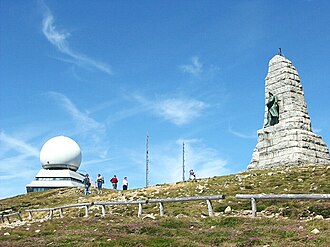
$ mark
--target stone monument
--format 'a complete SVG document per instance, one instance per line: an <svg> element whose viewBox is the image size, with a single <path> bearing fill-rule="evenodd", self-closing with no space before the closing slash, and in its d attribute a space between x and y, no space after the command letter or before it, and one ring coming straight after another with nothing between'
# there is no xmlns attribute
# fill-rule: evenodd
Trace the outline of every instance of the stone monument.
<svg viewBox="0 0 330 247"><path fill-rule="evenodd" d="M296 166L306 164L330 164L330 159L328 147L319 135L313 133L311 126L311 121L309 117L302 87L298 73L292 62L287 59L281 53L272 58L269 63L268 73L265 80L265 96L266 100L264 120L264 127L257 131L258 137L258 142L252 156L252 159L247 169L258 169L288 166Z"/></svg>

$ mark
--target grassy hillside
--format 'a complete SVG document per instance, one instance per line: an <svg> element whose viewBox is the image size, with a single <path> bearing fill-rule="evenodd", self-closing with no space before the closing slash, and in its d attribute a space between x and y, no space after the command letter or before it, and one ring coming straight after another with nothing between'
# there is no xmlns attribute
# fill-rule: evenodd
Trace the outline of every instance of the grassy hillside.
<svg viewBox="0 0 330 247"><path fill-rule="evenodd" d="M97 195L95 190L91 195L84 197L82 189L61 189L18 196L11 198L0 200L0 211L11 212L21 211L25 221L12 224L0 224L0 246L151 246L329 246L330 240L330 201L276 201L272 200L258 201L258 218L250 218L251 206L248 200L235 200L235 194L254 193L274 193L278 194L295 193L323 193L330 194L330 166L303 166L298 168L287 168L245 172L238 174L178 183L158 185L140 189L125 191L114 191L105 189L102 195ZM47 212L34 213L34 221L29 221L24 209L43 208L83 202L131 200L209 195L220 195L226 195L226 199L212 202L216 217L207 217L207 207L204 201L165 204L165 216L160 217L158 206L154 204L143 205L143 214L141 218L137 217L137 205L107 207L107 213L106 217L101 217L101 208L95 206L91 207L90 216L85 218L83 209L64 209L64 218L60 218L57 211L53 220L47 220ZM233 210L225 215L224 210L229 206ZM316 228L320 233L312 232Z"/></svg>

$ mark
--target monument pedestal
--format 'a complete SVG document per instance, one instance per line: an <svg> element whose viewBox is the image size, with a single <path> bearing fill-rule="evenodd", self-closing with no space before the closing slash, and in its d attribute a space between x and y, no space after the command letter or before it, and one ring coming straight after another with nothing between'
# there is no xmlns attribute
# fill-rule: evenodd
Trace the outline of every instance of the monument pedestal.
<svg viewBox="0 0 330 247"><path fill-rule="evenodd" d="M329 154L327 146L320 136L317 135L310 131L299 129L293 129L289 130L278 124L279 125L272 126L259 130L258 131L258 143L253 153L251 162L247 169L259 169L286 166L296 166L304 164L330 164Z"/></svg>

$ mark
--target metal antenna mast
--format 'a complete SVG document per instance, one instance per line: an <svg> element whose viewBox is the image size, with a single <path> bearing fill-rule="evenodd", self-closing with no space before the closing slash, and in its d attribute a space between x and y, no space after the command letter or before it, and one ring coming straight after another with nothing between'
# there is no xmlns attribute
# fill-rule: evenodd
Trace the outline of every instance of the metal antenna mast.
<svg viewBox="0 0 330 247"><path fill-rule="evenodd" d="M149 185L149 136L147 132L146 143L146 187L150 186Z"/></svg>
<svg viewBox="0 0 330 247"><path fill-rule="evenodd" d="M183 141L183 151L182 149L183 153L183 157L182 161L183 161L182 167L183 171L182 169L183 175L182 173L183 177L183 181L185 181L185 145Z"/></svg>

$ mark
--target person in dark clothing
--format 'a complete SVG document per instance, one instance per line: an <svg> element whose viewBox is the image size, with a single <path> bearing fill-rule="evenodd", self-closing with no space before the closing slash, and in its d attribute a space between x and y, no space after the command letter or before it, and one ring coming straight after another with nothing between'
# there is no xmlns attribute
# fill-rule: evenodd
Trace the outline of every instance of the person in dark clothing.
<svg viewBox="0 0 330 247"><path fill-rule="evenodd" d="M98 194L102 194L102 186L104 182L104 180L102 176L100 175L102 174L98 174L97 178L97 182Z"/></svg>
<svg viewBox="0 0 330 247"><path fill-rule="evenodd" d="M85 188L85 195L91 194L90 193L90 191L89 191L91 184L90 179L88 174L86 174L84 179L83 181Z"/></svg>

